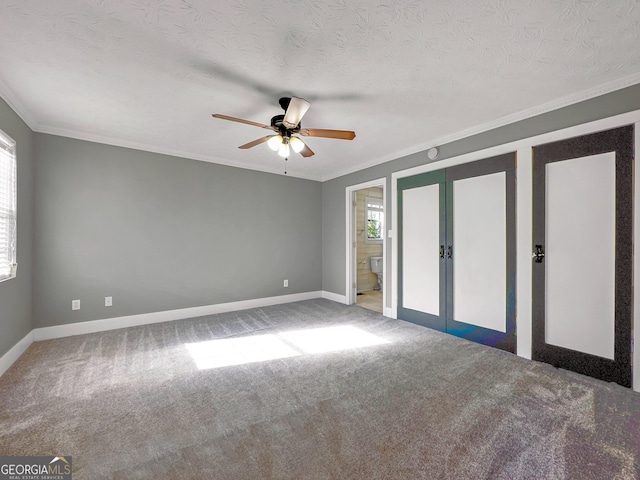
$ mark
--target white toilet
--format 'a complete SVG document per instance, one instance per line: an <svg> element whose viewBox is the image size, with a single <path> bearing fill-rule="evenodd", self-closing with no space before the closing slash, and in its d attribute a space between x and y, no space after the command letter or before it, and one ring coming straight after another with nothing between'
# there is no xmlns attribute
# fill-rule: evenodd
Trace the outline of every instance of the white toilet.
<svg viewBox="0 0 640 480"><path fill-rule="evenodd" d="M377 285L373 290L382 290L383 282L383 256L370 256L370 265L371 271L377 275Z"/></svg>

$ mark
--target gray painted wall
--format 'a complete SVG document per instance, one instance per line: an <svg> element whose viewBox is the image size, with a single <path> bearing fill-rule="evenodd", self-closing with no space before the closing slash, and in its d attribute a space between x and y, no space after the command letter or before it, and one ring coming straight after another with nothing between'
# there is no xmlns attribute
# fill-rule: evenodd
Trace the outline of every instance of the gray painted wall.
<svg viewBox="0 0 640 480"><path fill-rule="evenodd" d="M16 142L18 183L17 187L18 197L18 208L17 256L18 268L16 278L0 283L0 357L9 351L14 345L28 334L32 328L32 279L33 197L33 134L31 130L1 98L0 100L0 129L13 138Z"/></svg>
<svg viewBox="0 0 640 480"><path fill-rule="evenodd" d="M640 84L639 84L502 127L440 146L439 160L445 159L549 132L640 109ZM393 212L391 210L391 173L403 170L431 162L426 158L426 152L420 152L322 183L323 261L323 290L342 295L346 295L345 286L346 267L345 250L346 234L345 227L345 191L346 187L385 177L387 182L387 228L391 228ZM385 284L388 306L391 301L391 254L386 257L387 269ZM391 253L393 246L393 239L387 239L387 252Z"/></svg>
<svg viewBox="0 0 640 480"><path fill-rule="evenodd" d="M35 215L34 328L98 319L321 290L321 183L44 134L35 134ZM72 299L81 299L81 311L71 311ZM113 296L114 307L104 307L104 296ZM283 288L283 279L289 279L289 288Z"/></svg>

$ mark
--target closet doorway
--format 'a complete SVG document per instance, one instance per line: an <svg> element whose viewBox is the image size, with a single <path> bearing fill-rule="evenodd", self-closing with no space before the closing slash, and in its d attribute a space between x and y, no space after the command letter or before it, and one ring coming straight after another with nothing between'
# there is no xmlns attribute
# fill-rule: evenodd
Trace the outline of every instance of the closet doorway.
<svg viewBox="0 0 640 480"><path fill-rule="evenodd" d="M515 352L516 343L515 302L515 176L516 153L508 153L503 155L404 178L398 179L398 318L511 352Z"/></svg>

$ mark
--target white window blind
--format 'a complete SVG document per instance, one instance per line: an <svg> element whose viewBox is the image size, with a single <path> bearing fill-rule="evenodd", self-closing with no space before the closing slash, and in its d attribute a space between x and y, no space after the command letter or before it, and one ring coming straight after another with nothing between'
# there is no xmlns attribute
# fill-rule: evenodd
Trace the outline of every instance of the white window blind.
<svg viewBox="0 0 640 480"><path fill-rule="evenodd" d="M17 184L15 142L0 130L0 281L15 277L16 271L16 217L17 197L16 192Z"/></svg>

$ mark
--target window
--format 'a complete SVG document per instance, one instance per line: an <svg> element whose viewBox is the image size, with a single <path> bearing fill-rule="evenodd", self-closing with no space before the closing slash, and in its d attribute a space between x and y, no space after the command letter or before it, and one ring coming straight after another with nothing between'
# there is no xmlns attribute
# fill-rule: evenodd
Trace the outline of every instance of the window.
<svg viewBox="0 0 640 480"><path fill-rule="evenodd" d="M383 238L384 220L384 215L382 199L378 198L374 198L366 197L366 219L367 231L366 242L381 242Z"/></svg>
<svg viewBox="0 0 640 480"><path fill-rule="evenodd" d="M15 277L16 273L16 214L17 198L16 194L17 182L15 144L13 140L0 131L0 281L6 280Z"/></svg>

